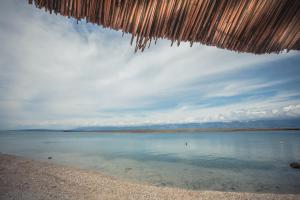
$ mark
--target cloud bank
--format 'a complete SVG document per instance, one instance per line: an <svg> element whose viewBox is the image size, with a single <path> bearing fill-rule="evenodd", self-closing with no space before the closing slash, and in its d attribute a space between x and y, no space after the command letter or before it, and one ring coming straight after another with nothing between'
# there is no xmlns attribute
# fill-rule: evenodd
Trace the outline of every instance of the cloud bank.
<svg viewBox="0 0 300 200"><path fill-rule="evenodd" d="M283 118L300 116L300 56L298 52L294 52L259 56L250 54L241 54L198 44L191 48L187 44L183 44L179 47L170 47L170 42L161 40L154 46L142 53L134 53L134 47L129 46L130 38L127 34L122 38L122 33L105 29L83 22L77 23L73 20L60 16L50 15L29 5L25 1L5 0L0 2L0 38L1 42L0 55L0 123L1 129L20 128L70 128L79 126L100 125L126 125L152 123L170 123L245 120L261 118Z"/></svg>

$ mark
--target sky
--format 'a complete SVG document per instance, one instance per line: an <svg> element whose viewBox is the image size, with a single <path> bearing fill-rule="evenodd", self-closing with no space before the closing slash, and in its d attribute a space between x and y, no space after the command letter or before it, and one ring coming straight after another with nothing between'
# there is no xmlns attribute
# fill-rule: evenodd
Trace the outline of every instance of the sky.
<svg viewBox="0 0 300 200"><path fill-rule="evenodd" d="M134 125L151 124L202 122L265 119L276 119L300 117L300 53L295 51L274 54L258 55L235 52L197 44L192 47L183 43L179 46L170 47L170 41L160 40L142 53L134 53L134 46L130 46L130 34L122 37L122 33L83 22L77 22L62 16L47 13L30 5L26 1L12 0L1 0L0 7L0 129L39 128L75 128L81 126Z"/></svg>

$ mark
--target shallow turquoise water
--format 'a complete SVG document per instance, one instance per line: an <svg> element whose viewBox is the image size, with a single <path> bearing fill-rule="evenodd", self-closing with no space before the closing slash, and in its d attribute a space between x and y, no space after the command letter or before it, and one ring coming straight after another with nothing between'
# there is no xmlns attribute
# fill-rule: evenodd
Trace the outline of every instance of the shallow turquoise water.
<svg viewBox="0 0 300 200"><path fill-rule="evenodd" d="M179 187L198 190L240 191L253 192L300 193L300 170L289 168L289 162L300 161L300 131L290 131L248 132L226 132L159 134L111 133L75 132L20 132L8 131L0 133L0 152L23 156L30 158L96 170L100 170L104 173L118 178L138 182L144 182L161 186ZM48 156L54 157L48 161Z"/></svg>

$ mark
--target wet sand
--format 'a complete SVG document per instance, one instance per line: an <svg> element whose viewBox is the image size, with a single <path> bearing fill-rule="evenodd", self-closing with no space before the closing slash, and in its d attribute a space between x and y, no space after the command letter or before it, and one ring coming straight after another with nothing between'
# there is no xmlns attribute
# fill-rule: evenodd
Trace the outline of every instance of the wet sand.
<svg viewBox="0 0 300 200"><path fill-rule="evenodd" d="M184 200L193 199L213 200L216 199L255 199L268 200L272 199L281 200L285 200L300 199L300 195L286 194L263 194L249 193L227 192L205 191L196 191L173 188L159 187L143 184L139 184L122 181L102 174L98 172L53 164L48 162L35 161L28 159L10 155L0 154L0 199L23 199L27 200L42 199L126 199L186 199Z"/></svg>

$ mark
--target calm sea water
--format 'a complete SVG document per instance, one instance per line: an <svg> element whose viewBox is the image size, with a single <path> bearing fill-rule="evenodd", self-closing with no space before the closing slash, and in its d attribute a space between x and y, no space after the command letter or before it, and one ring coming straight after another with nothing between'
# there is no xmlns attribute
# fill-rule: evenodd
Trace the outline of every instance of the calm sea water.
<svg viewBox="0 0 300 200"><path fill-rule="evenodd" d="M118 178L135 182L144 182L160 186L178 187L199 190L240 191L247 192L300 193L300 170L290 168L288 163L300 160L300 132L294 131L254 132L225 132L161 134L107 133L79 132L0 132L0 152L28 157L34 159L69 165L87 169L100 170L104 173ZM48 156L54 157L48 161Z"/></svg>

